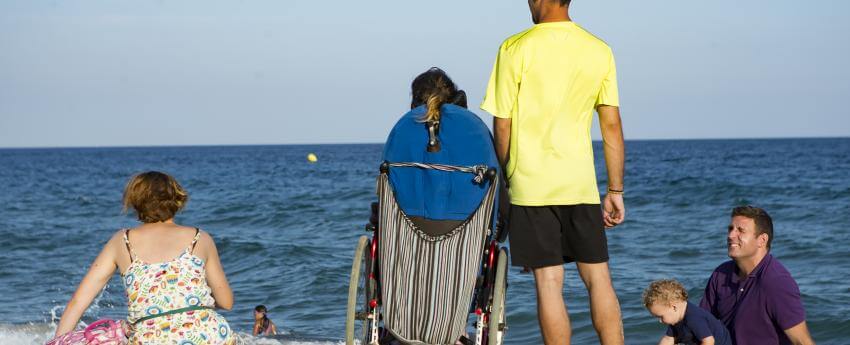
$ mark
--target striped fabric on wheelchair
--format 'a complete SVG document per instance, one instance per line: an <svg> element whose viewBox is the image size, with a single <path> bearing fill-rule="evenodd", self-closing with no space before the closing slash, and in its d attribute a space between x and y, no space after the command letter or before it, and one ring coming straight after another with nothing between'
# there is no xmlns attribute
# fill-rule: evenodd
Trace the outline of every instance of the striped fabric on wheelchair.
<svg viewBox="0 0 850 345"><path fill-rule="evenodd" d="M381 173L378 178L378 191L380 202L379 240L381 292L383 304L384 327L405 344L453 344L465 332L473 291L482 260L482 254L488 234L487 229L492 218L494 200L497 183L491 183L485 196L476 211L458 227L441 236L431 236L417 228L398 206L386 173Z"/></svg>

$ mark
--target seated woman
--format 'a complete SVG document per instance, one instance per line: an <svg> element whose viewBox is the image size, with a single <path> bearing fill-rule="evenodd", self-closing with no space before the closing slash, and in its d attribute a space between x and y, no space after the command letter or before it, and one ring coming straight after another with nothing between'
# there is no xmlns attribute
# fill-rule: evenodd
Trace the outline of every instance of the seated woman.
<svg viewBox="0 0 850 345"><path fill-rule="evenodd" d="M383 160L391 162L411 162L465 166L484 165L498 169L498 163L489 129L477 115L466 109L466 93L459 89L444 71L434 67L416 77L411 86L412 92L411 111L402 116L390 133L384 147ZM458 226L476 210L487 192L488 183L475 183L469 175L427 169L391 169L389 175L390 182L394 189L398 204L416 226L429 235L438 236L447 233Z"/></svg>
<svg viewBox="0 0 850 345"><path fill-rule="evenodd" d="M236 340L227 321L214 308L229 310L233 307L233 294L223 270L214 240L208 233L198 228L175 223L174 217L186 204L189 195L172 176L156 171L149 171L133 176L125 188L123 202L125 209L132 208L141 224L131 229L120 230L111 237L95 259L64 311L54 334L59 337L74 330L83 314L117 271L121 274L128 299L129 344L234 344Z"/></svg>

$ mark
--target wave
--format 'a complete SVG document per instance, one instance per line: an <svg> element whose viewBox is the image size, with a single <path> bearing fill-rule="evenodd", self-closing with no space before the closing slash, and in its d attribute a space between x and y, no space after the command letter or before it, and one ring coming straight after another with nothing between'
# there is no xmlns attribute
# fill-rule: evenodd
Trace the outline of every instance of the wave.
<svg viewBox="0 0 850 345"><path fill-rule="evenodd" d="M9 345L42 345L52 338L55 331L56 325L51 323L31 323L18 325L12 324L0 324L0 344ZM254 337L248 334L242 333L236 333L237 340L237 344L244 345L339 345L344 344L344 341L335 339L313 339L285 334L272 337Z"/></svg>

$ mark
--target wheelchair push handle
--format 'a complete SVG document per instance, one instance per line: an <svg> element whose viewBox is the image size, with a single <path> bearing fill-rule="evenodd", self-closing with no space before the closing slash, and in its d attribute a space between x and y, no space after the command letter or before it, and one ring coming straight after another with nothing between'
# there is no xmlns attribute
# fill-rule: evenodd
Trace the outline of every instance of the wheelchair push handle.
<svg viewBox="0 0 850 345"><path fill-rule="evenodd" d="M429 170L436 170L450 172L460 172L473 174L475 175L474 180L477 183L483 183L485 180L494 181L498 174L496 168L485 165L462 166L442 164L430 164L414 162L397 162L393 163L385 161L380 164L380 172L383 174L387 174L390 168L400 167L407 168L417 168Z"/></svg>

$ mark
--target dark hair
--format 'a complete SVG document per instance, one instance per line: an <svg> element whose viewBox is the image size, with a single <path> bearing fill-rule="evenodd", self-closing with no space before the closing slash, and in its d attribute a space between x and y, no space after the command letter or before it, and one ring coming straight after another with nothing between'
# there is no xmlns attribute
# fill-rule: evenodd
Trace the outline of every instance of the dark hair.
<svg viewBox="0 0 850 345"><path fill-rule="evenodd" d="M412 100L411 101L411 109L424 104L428 105L426 115L422 119L423 122L439 121L440 115L440 108L443 104L450 103L466 108L467 106L465 91L458 89L456 85L444 71L437 67L433 67L425 72L417 76L413 81L411 85Z"/></svg>
<svg viewBox="0 0 850 345"><path fill-rule="evenodd" d="M739 206L732 209L731 217L741 216L752 219L754 221L757 235L766 234L768 235L767 246L768 251L771 247L771 243L774 237L772 220L769 214L764 209L748 205L744 206Z"/></svg>
<svg viewBox="0 0 850 345"><path fill-rule="evenodd" d="M254 308L255 312L262 312L263 314L262 328L261 332L264 332L269 326L269 321L270 321L267 315L268 311L267 307L264 305L258 305Z"/></svg>
<svg viewBox="0 0 850 345"><path fill-rule="evenodd" d="M571 1L572 0L560 0L561 7L562 6L569 6Z"/></svg>
<svg viewBox="0 0 850 345"><path fill-rule="evenodd" d="M123 198L123 206L125 213L131 206L135 211L139 220L145 223L161 222L173 218L175 214L183 208L188 199L188 194L173 177L159 171L148 171L132 177L125 188Z"/></svg>

